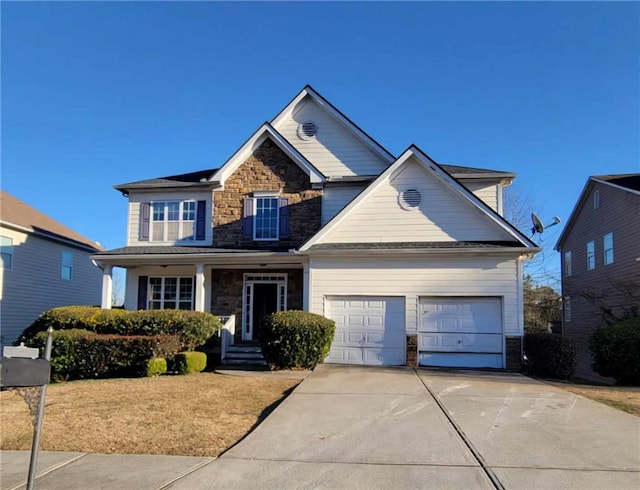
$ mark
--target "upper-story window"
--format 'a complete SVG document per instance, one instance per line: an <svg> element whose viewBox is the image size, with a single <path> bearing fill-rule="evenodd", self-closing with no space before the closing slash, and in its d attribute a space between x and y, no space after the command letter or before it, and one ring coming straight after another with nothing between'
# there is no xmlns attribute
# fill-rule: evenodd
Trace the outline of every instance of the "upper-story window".
<svg viewBox="0 0 640 490"><path fill-rule="evenodd" d="M288 199L279 197L275 193L269 192L254 192L254 196L249 198L245 198L244 205L244 237L258 241L275 241L289 237L289 214Z"/></svg>
<svg viewBox="0 0 640 490"><path fill-rule="evenodd" d="M571 251L567 251L564 255L564 276L569 278L572 274L572 258Z"/></svg>
<svg viewBox="0 0 640 490"><path fill-rule="evenodd" d="M11 270L13 265L13 239L9 237L4 236L0 236L0 245L1 265L3 269L7 270Z"/></svg>
<svg viewBox="0 0 640 490"><path fill-rule="evenodd" d="M593 194L593 209L599 209L600 205L600 197L599 190L595 190Z"/></svg>
<svg viewBox="0 0 640 490"><path fill-rule="evenodd" d="M614 263L614 258L613 231L604 235L603 238L604 260L604 264L607 265Z"/></svg>
<svg viewBox="0 0 640 490"><path fill-rule="evenodd" d="M206 201L184 200L186 201L154 201L150 203L141 203L140 218L139 240L143 241L162 242L205 240L205 217Z"/></svg>
<svg viewBox="0 0 640 490"><path fill-rule="evenodd" d="M587 243L587 252L586 256L587 260L587 270L592 270L594 269L596 265L595 260L595 245L594 241L591 241Z"/></svg>
<svg viewBox="0 0 640 490"><path fill-rule="evenodd" d="M564 297L563 307L564 315L564 319L566 322L570 322L572 316L571 299L568 295Z"/></svg>
<svg viewBox="0 0 640 490"><path fill-rule="evenodd" d="M61 278L65 280L71 280L73 271L73 252L62 251L61 268Z"/></svg>

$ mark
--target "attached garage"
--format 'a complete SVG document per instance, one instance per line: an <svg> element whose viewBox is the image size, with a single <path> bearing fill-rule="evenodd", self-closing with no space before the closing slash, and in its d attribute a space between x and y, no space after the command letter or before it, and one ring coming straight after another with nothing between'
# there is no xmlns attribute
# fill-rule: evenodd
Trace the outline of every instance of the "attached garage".
<svg viewBox="0 0 640 490"><path fill-rule="evenodd" d="M343 296L330 296L325 299L325 315L336 322L336 330L330 353L325 362L336 363L370 365L404 365L406 352L405 345L405 300L401 297Z"/></svg>
<svg viewBox="0 0 640 490"><path fill-rule="evenodd" d="M459 298L421 298L419 304L418 341L420 365L446 367L504 368L503 347L502 303L500 298L489 298L483 297Z"/></svg>

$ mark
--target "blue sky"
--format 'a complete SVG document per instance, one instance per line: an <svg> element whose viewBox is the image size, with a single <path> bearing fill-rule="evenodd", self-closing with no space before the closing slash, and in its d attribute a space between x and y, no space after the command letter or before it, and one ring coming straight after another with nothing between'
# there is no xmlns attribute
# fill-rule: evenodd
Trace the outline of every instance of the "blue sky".
<svg viewBox="0 0 640 490"><path fill-rule="evenodd" d="M308 82L396 156L414 142L438 162L513 171L520 174L513 187L530 198L531 208L548 222L556 214L565 222L589 174L640 172L640 3L545 2L351 3L68 2L2 2L2 39L2 188L108 248L125 245L127 200L111 187L124 182L220 166L261 123L272 118ZM557 253L551 250L561 226L544 232L546 270L557 270Z"/></svg>

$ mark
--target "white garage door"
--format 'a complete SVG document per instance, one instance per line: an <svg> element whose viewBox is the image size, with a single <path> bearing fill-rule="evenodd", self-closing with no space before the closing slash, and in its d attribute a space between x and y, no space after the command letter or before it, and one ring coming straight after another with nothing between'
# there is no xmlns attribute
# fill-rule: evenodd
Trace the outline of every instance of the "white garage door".
<svg viewBox="0 0 640 490"><path fill-rule="evenodd" d="M421 298L420 303L419 341L419 357L421 365L448 367L480 367L503 368L503 337L501 300L497 298Z"/></svg>
<svg viewBox="0 0 640 490"><path fill-rule="evenodd" d="M326 316L336 322L336 330L330 353L324 362L337 363L375 365L405 365L405 321L404 298L392 297L356 297L336 296L326 298Z"/></svg>

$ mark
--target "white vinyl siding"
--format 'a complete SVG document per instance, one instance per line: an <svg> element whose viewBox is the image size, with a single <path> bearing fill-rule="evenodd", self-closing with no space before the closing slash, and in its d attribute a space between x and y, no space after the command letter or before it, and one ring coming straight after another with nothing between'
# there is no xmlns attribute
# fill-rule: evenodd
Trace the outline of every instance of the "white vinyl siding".
<svg viewBox="0 0 640 490"><path fill-rule="evenodd" d="M328 177L339 176L368 175L379 175L389 164L369 149L367 145L351 133L343 124L336 120L309 98L305 98L294 111L292 117L276 128L284 137L323 174ZM306 141L299 138L298 133L298 125L312 120L317 126L318 132L316 137Z"/></svg>
<svg viewBox="0 0 640 490"><path fill-rule="evenodd" d="M518 268L516 258L477 258L455 257L413 258L389 257L382 261L378 258L324 258L316 257L311 259L310 270L311 291L310 312L325 314L327 297L345 295L380 296L405 296L406 332L417 332L419 297L484 297L491 296L502 300L502 318L505 334L522 335L518 303Z"/></svg>
<svg viewBox="0 0 640 490"><path fill-rule="evenodd" d="M322 198L322 226L326 223L345 207L351 200L363 190L366 184L359 184L361 185L335 186L325 186Z"/></svg>
<svg viewBox="0 0 640 490"><path fill-rule="evenodd" d="M397 242L445 241L489 241L512 240L513 238L479 209L459 195L457 191L449 188L429 171L416 162L409 162L398 170L390 179L379 186L362 202L346 216L322 239L322 243ZM422 201L418 209L407 211L401 208L398 201L399 192L410 188L420 191Z"/></svg>
<svg viewBox="0 0 640 490"><path fill-rule="evenodd" d="M457 180L475 195L485 202L487 205L500 214L502 214L502 209L498 208L502 198L498 196L502 191L500 185L494 181L477 180L467 179L459 179Z"/></svg>
<svg viewBox="0 0 640 490"><path fill-rule="evenodd" d="M2 345L8 345L43 312L56 306L75 305L99 305L101 298L102 271L93 265L90 258L92 252L68 246L61 243L3 227L2 235L11 238L13 242L13 266L11 271L0 268L0 297L2 305ZM73 253L73 279L69 281L61 279L61 259L63 251Z"/></svg>
<svg viewBox="0 0 640 490"><path fill-rule="evenodd" d="M127 246L146 246L187 245L191 244L201 246L205 244L211 244L213 235L212 222L212 192L165 192L161 193L157 192L150 193L136 192L132 191L129 196L128 215L128 223ZM205 228L205 240L190 240L186 241L174 239L163 241L162 240L154 241L152 236L153 228L151 220L153 216L153 208L150 209L150 218L149 235L152 240L139 240L140 218L141 203L146 202L150 203L155 202L165 202L168 201L191 201L195 202L200 201L206 201Z"/></svg>

